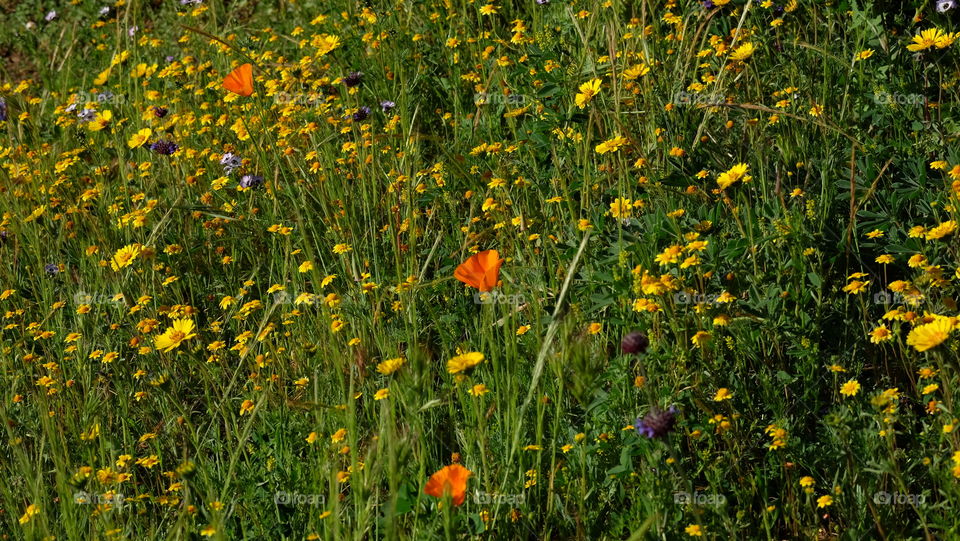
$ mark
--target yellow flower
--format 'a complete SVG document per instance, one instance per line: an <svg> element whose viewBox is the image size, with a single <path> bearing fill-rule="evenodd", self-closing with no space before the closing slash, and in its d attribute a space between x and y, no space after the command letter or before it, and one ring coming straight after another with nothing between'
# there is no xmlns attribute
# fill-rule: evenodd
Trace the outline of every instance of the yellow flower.
<svg viewBox="0 0 960 541"><path fill-rule="evenodd" d="M925 236L926 240L936 240L942 238L955 232L958 226L957 222L950 220L942 223L926 232Z"/></svg>
<svg viewBox="0 0 960 541"><path fill-rule="evenodd" d="M858 61L865 60L871 57L874 53L874 49L867 49L857 53L854 58L854 61Z"/></svg>
<svg viewBox="0 0 960 541"><path fill-rule="evenodd" d="M704 533L703 529L700 525L692 524L685 527L685 533L692 537L702 537Z"/></svg>
<svg viewBox="0 0 960 541"><path fill-rule="evenodd" d="M474 367L483 361L485 358L483 354L478 352L469 352L451 358L447 363L447 372L451 374L455 374L466 371Z"/></svg>
<svg viewBox="0 0 960 541"><path fill-rule="evenodd" d="M585 105L591 101L600 91L601 79L595 78L580 85L579 90L575 97L575 104L581 109L585 108Z"/></svg>
<svg viewBox="0 0 960 541"><path fill-rule="evenodd" d="M301 273L305 273L308 272L314 268L312 261L304 261L303 263L299 265L298 271Z"/></svg>
<svg viewBox="0 0 960 541"><path fill-rule="evenodd" d="M247 399L241 404L240 411L240 415L244 415L252 412L254 408L255 404L252 400Z"/></svg>
<svg viewBox="0 0 960 541"><path fill-rule="evenodd" d="M654 260L661 266L665 266L671 264L676 263L682 253L683 247L679 245L674 245L667 248L661 253L656 256Z"/></svg>
<svg viewBox="0 0 960 541"><path fill-rule="evenodd" d="M382 362L377 365L377 371L384 375L390 375L396 371L405 363L405 359L402 356L397 358L389 359Z"/></svg>
<svg viewBox="0 0 960 541"><path fill-rule="evenodd" d="M825 495L818 498L817 503L817 508L822 508L829 507L833 502L833 497L829 495Z"/></svg>
<svg viewBox="0 0 960 541"><path fill-rule="evenodd" d="M849 294L853 295L860 294L866 291L866 287L872 282L868 281L852 280L848 285L843 288L843 291Z"/></svg>
<svg viewBox="0 0 960 541"><path fill-rule="evenodd" d="M917 351L922 352L933 348L944 342L949 336L955 325L953 321L949 318L941 318L931 322L918 326L911 330L907 337L907 345L913 346Z"/></svg>
<svg viewBox="0 0 960 541"><path fill-rule="evenodd" d="M751 57L755 51L755 47L750 41L741 45L735 49L733 53L730 54L730 59L734 61L744 61Z"/></svg>
<svg viewBox="0 0 960 541"><path fill-rule="evenodd" d="M628 138L621 136L616 136L595 146L595 151L599 154L603 154L617 151L628 142Z"/></svg>
<svg viewBox="0 0 960 541"><path fill-rule="evenodd" d="M751 176L746 174L748 170L749 166L742 163L738 163L729 170L719 175L716 181L721 190L725 189L738 181L747 182L752 178Z"/></svg>
<svg viewBox="0 0 960 541"><path fill-rule="evenodd" d="M696 347L700 347L707 343L711 338L710 333L705 331L698 331L691 339L692 344Z"/></svg>
<svg viewBox="0 0 960 541"><path fill-rule="evenodd" d="M622 219L629 218L632 214L633 203L630 199L622 198L616 198L610 205L610 215L617 219Z"/></svg>
<svg viewBox="0 0 960 541"><path fill-rule="evenodd" d="M130 265L138 257L141 252L140 244L130 244L117 250L112 259L111 263L111 267L115 272Z"/></svg>
<svg viewBox="0 0 960 541"><path fill-rule="evenodd" d="M152 135L152 130L149 128L145 128L140 130L135 134L128 140L128 147L132 149L139 147L146 143Z"/></svg>
<svg viewBox="0 0 960 541"><path fill-rule="evenodd" d="M194 332L195 326L194 322L189 319L177 319L173 321L173 326L166 329L164 333L155 337L154 342L155 348L164 352L168 352L180 346L183 342L196 336Z"/></svg>
<svg viewBox="0 0 960 541"><path fill-rule="evenodd" d="M390 392L389 388L381 388L375 393L374 398L376 400L381 400L385 399L389 397Z"/></svg>
<svg viewBox="0 0 960 541"><path fill-rule="evenodd" d="M840 394L849 397L856 396L862 387L856 379L850 379L841 386L840 390Z"/></svg>
<svg viewBox="0 0 960 541"><path fill-rule="evenodd" d="M947 33L937 28L932 28L923 31L919 34L913 37L913 43L907 46L907 49L913 52L923 51L931 47L935 47L941 49L945 48L952 44L959 35L955 33Z"/></svg>
<svg viewBox="0 0 960 541"><path fill-rule="evenodd" d="M717 391L713 399L716 402L718 402L731 399L733 395L727 388L721 388L717 390Z"/></svg>
<svg viewBox="0 0 960 541"><path fill-rule="evenodd" d="M26 524L31 520L33 516L37 515L40 511L39 507L35 504L31 504L27 506L27 507L23 515L19 519L19 524Z"/></svg>
<svg viewBox="0 0 960 541"><path fill-rule="evenodd" d="M869 334L871 343L875 344L880 343L884 341L888 341L892 339L892 334L889 330L885 325L880 325L872 330Z"/></svg>
<svg viewBox="0 0 960 541"><path fill-rule="evenodd" d="M483 395L489 392L489 389L483 384L476 384L467 392L473 396L478 397Z"/></svg>

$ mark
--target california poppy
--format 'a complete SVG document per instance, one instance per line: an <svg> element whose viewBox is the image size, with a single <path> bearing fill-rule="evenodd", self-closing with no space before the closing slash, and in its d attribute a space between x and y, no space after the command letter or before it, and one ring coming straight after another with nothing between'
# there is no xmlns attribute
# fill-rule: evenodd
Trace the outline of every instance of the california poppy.
<svg viewBox="0 0 960 541"><path fill-rule="evenodd" d="M252 72L252 64L246 63L235 69L223 79L223 87L229 91L242 96L251 96L254 90Z"/></svg>
<svg viewBox="0 0 960 541"><path fill-rule="evenodd" d="M439 498L443 498L445 493L450 492L455 506L461 505L465 501L467 481L472 472L458 464L452 464L441 469L432 475L428 481L424 489L425 494Z"/></svg>
<svg viewBox="0 0 960 541"><path fill-rule="evenodd" d="M474 255L458 266L454 273L454 277L470 286L477 288L482 292L490 291L496 286L499 280L499 270L504 260L499 258L498 250L487 250Z"/></svg>

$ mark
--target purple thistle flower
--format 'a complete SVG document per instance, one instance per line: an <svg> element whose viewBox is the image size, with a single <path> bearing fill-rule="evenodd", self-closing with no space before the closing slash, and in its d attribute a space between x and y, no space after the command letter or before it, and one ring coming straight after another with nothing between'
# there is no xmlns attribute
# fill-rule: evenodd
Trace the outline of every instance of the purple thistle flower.
<svg viewBox="0 0 960 541"><path fill-rule="evenodd" d="M634 331L624 336L621 342L621 349L624 354L636 354L646 352L649 345L649 338L643 333L638 331Z"/></svg>
<svg viewBox="0 0 960 541"><path fill-rule="evenodd" d="M384 113L388 112L393 109L396 105L395 102L388 100L384 100L380 102L380 106L382 110Z"/></svg>
<svg viewBox="0 0 960 541"><path fill-rule="evenodd" d="M177 144L171 141L159 140L150 145L150 150L162 155L171 155L176 152L180 148Z"/></svg>
<svg viewBox="0 0 960 541"><path fill-rule="evenodd" d="M674 427L678 410L676 406L672 406L666 410L661 410L658 408L654 407L642 418L638 418L635 422L635 427L639 434L651 439L656 438L661 438L667 435Z"/></svg>
<svg viewBox="0 0 960 541"><path fill-rule="evenodd" d="M241 188L248 189L256 188L262 186L264 182L264 178L262 176L254 175L245 175L240 179L239 185Z"/></svg>
<svg viewBox="0 0 960 541"><path fill-rule="evenodd" d="M365 106L361 106L352 116L353 120L358 122L365 120L369 116L370 112L370 108Z"/></svg>
<svg viewBox="0 0 960 541"><path fill-rule="evenodd" d="M357 71L351 73L342 79L345 85L352 88L357 86L361 83L363 76L362 72Z"/></svg>

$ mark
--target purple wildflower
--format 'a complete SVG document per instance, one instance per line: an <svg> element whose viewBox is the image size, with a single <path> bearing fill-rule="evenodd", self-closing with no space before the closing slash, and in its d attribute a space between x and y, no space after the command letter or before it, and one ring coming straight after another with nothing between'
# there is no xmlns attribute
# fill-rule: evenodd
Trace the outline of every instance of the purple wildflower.
<svg viewBox="0 0 960 541"><path fill-rule="evenodd" d="M364 120L369 117L370 112L370 108L365 106L361 106L352 116L353 120L358 122Z"/></svg>
<svg viewBox="0 0 960 541"><path fill-rule="evenodd" d="M8 117L8 113L6 101L0 96L0 122L6 121Z"/></svg>
<svg viewBox="0 0 960 541"><path fill-rule="evenodd" d="M177 144L171 141L159 140L150 145L150 150L162 155L171 155L176 152L180 148Z"/></svg>
<svg viewBox="0 0 960 541"><path fill-rule="evenodd" d="M380 102L380 106L382 110L384 113L388 112L393 109L396 105L395 102L388 100L384 100Z"/></svg>
<svg viewBox="0 0 960 541"><path fill-rule="evenodd" d="M674 427L678 410L676 406L672 406L668 409L664 410L654 407L642 418L638 418L634 425L639 434L651 439L656 438L661 438L667 435Z"/></svg>
<svg viewBox="0 0 960 541"><path fill-rule="evenodd" d="M957 3L956 0L939 0L936 5L936 8L939 13L943 13L957 7Z"/></svg>
<svg viewBox="0 0 960 541"><path fill-rule="evenodd" d="M362 72L357 71L349 74L342 79L344 84L348 87L356 87L361 83L363 76Z"/></svg>
<svg viewBox="0 0 960 541"><path fill-rule="evenodd" d="M54 276L60 272L60 269L58 265L54 263L49 263L44 266L45 272L50 276Z"/></svg>
<svg viewBox="0 0 960 541"><path fill-rule="evenodd" d="M264 177L257 175L244 175L241 179L239 183L239 187L246 189L251 189L256 188L262 186L264 182Z"/></svg>
<svg viewBox="0 0 960 541"><path fill-rule="evenodd" d="M158 118L163 118L167 115L168 111L168 109L163 107L155 106L154 105L153 110L154 115Z"/></svg>
<svg viewBox="0 0 960 541"><path fill-rule="evenodd" d="M621 349L624 354L636 354L646 352L649 345L649 339L644 333L637 331L633 331L622 338L621 345Z"/></svg>
<svg viewBox="0 0 960 541"><path fill-rule="evenodd" d="M94 109L84 108L77 114L78 119L83 122L92 122L96 117L96 112Z"/></svg>
<svg viewBox="0 0 960 541"><path fill-rule="evenodd" d="M220 160L220 164L224 167L224 174L229 175L237 168L239 168L242 164L242 158L233 154L233 153L228 152L223 154Z"/></svg>

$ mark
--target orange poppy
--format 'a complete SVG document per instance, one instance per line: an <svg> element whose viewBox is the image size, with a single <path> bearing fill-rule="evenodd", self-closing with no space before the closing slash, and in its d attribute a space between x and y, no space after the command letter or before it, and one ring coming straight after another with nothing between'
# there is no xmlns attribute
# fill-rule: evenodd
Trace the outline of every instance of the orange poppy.
<svg viewBox="0 0 960 541"><path fill-rule="evenodd" d="M439 498L443 498L445 493L450 492L452 496L454 505L459 506L465 501L466 493L467 481L472 472L458 464L452 464L441 469L432 475L428 481L424 489L425 494Z"/></svg>
<svg viewBox="0 0 960 541"><path fill-rule="evenodd" d="M496 286L499 280L499 270L504 260L499 258L498 250L487 250L474 255L458 266L454 273L454 277L470 286L477 288L482 292L490 291Z"/></svg>
<svg viewBox="0 0 960 541"><path fill-rule="evenodd" d="M229 91L242 96L250 96L254 93L252 70L252 65L247 63L238 67L225 77L223 81L223 87Z"/></svg>

